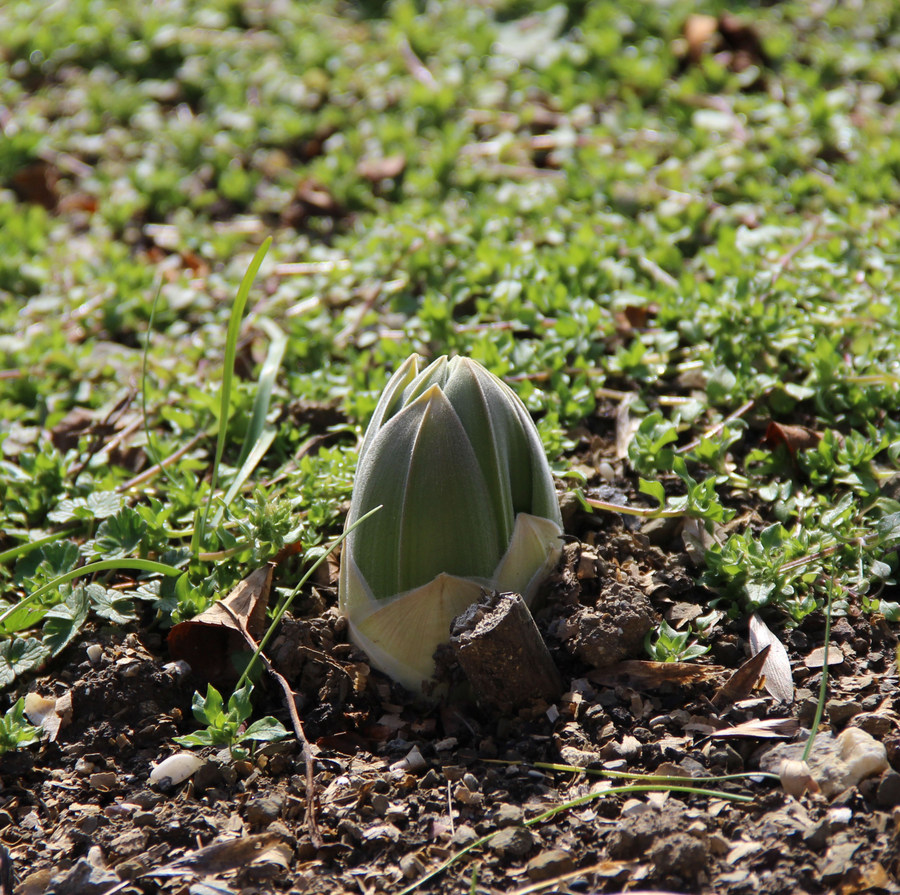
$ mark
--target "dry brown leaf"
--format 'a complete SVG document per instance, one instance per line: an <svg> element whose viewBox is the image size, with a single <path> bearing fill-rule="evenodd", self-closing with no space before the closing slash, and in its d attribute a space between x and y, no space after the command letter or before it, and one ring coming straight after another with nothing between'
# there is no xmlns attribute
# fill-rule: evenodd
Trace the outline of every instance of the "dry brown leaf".
<svg viewBox="0 0 900 895"><path fill-rule="evenodd" d="M258 859L270 849L279 844L280 838L274 833L263 833L216 842L183 856L168 866L174 868L188 867L192 872L215 874L226 872L246 865Z"/></svg>
<svg viewBox="0 0 900 895"><path fill-rule="evenodd" d="M802 426L786 425L771 421L762 442L773 447L784 444L793 458L798 451L816 447L823 436L818 432Z"/></svg>
<svg viewBox="0 0 900 895"><path fill-rule="evenodd" d="M616 459L625 459L628 455L628 448L640 424L640 420L632 417L630 413L630 408L637 398L636 393L627 393L619 403L616 413Z"/></svg>
<svg viewBox="0 0 900 895"><path fill-rule="evenodd" d="M372 182L395 178L402 174L406 166L406 157L402 153L379 158L363 159L357 166L357 173L363 178Z"/></svg>
<svg viewBox="0 0 900 895"><path fill-rule="evenodd" d="M749 628L751 651L755 655L769 644L771 649L762 669L765 678L764 687L775 698L788 703L793 701L794 690L790 662L786 649L779 639L770 631L758 614L754 612L749 619Z"/></svg>
<svg viewBox="0 0 900 895"><path fill-rule="evenodd" d="M817 669L822 668L825 664L825 647L820 647L813 650L805 659L805 666L811 669ZM828 649L828 655L827 659L829 668L835 666L842 664L844 660L843 654L837 645L831 644Z"/></svg>
<svg viewBox="0 0 900 895"><path fill-rule="evenodd" d="M657 662L646 660L626 660L611 666L595 670L588 675L590 681L600 683L623 680L644 686L657 686L663 683L685 684L696 683L712 679L726 671L722 666L701 666L693 663Z"/></svg>
<svg viewBox="0 0 900 895"><path fill-rule="evenodd" d="M25 697L24 707L26 716L32 724L43 729L47 737L48 742L54 742L58 735L59 731L70 723L72 718L72 704L71 691L66 691L61 697L43 697L35 692L28 693Z"/></svg>
<svg viewBox="0 0 900 895"><path fill-rule="evenodd" d="M771 645L766 645L763 649L742 664L716 693L711 700L714 706L721 708L734 703L749 696L760 676L771 649Z"/></svg>
<svg viewBox="0 0 900 895"><path fill-rule="evenodd" d="M774 719L750 720L734 726L718 730L709 735L709 739L718 738L739 738L743 737L756 738L791 738L799 728L799 722L792 718L772 718Z"/></svg>
<svg viewBox="0 0 900 895"><path fill-rule="evenodd" d="M238 673L230 659L232 653L245 651L247 647L246 635L257 641L263 632L273 571L271 564L254 571L242 581L222 600L215 603L195 618L175 625L169 634L168 645L172 659L186 661L196 673L216 685L232 683L237 679Z"/></svg>

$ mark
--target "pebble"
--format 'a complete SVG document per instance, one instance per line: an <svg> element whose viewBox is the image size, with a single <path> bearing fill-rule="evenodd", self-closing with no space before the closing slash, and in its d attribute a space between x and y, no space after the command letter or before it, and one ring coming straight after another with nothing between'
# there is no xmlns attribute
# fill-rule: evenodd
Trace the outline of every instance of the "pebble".
<svg viewBox="0 0 900 895"><path fill-rule="evenodd" d="M96 770L96 765L83 757L77 760L74 769L75 773L81 776L88 776Z"/></svg>
<svg viewBox="0 0 900 895"><path fill-rule="evenodd" d="M529 860L526 866L526 874L534 882L552 879L572 872L576 869L574 860L567 851L560 849L545 850Z"/></svg>
<svg viewBox="0 0 900 895"><path fill-rule="evenodd" d="M119 876L111 871L91 865L86 858L80 858L74 866L65 873L53 878L50 884L50 889L57 895L101 895L120 882Z"/></svg>
<svg viewBox="0 0 900 895"><path fill-rule="evenodd" d="M519 806L507 803L501 803L498 807L494 820L499 827L517 826L522 824L524 817L524 810Z"/></svg>
<svg viewBox="0 0 900 895"><path fill-rule="evenodd" d="M425 866L419 858L414 854L407 854L401 857L399 864L401 872L406 879L414 879L424 874L425 870Z"/></svg>
<svg viewBox="0 0 900 895"><path fill-rule="evenodd" d="M521 858L528 854L534 844L534 836L527 827L508 827L501 830L492 837L488 844L492 851L504 857Z"/></svg>
<svg viewBox="0 0 900 895"><path fill-rule="evenodd" d="M891 770L881 778L876 793L876 805L880 808L889 809L900 805L900 774L895 771Z"/></svg>
<svg viewBox="0 0 900 895"><path fill-rule="evenodd" d="M251 800L246 804L245 815L246 821L253 826L265 828L279 817L282 806L282 800L270 797L263 797Z"/></svg>
<svg viewBox="0 0 900 895"><path fill-rule="evenodd" d="M454 799L461 804L468 807L480 807L483 803L483 795L479 792L473 792L460 782L453 791Z"/></svg>
<svg viewBox="0 0 900 895"><path fill-rule="evenodd" d="M117 785L118 779L117 774L113 772L98 772L92 773L89 777L89 781L91 788L101 791L106 792L112 789Z"/></svg>
<svg viewBox="0 0 900 895"><path fill-rule="evenodd" d="M477 832L467 823L457 827L452 839L452 844L458 848L465 848L472 844L480 838Z"/></svg>
<svg viewBox="0 0 900 895"><path fill-rule="evenodd" d="M859 713L852 720L852 726L860 728L877 739L882 740L893 730L898 720L896 714L892 713L872 711Z"/></svg>
<svg viewBox="0 0 900 895"><path fill-rule="evenodd" d="M861 703L854 699L842 699L834 698L826 701L826 708L829 719L836 727L842 727L855 716L859 714L863 711Z"/></svg>
<svg viewBox="0 0 900 895"><path fill-rule="evenodd" d="M113 859L112 863L118 863L123 860L141 854L145 851L149 835L145 831L138 829L132 829L124 832L110 841L107 847L107 854Z"/></svg>
<svg viewBox="0 0 900 895"><path fill-rule="evenodd" d="M134 814L133 819L135 826L140 827L155 827L157 823L157 819L155 813L150 811L139 811Z"/></svg>
<svg viewBox="0 0 900 895"><path fill-rule="evenodd" d="M655 841L649 852L649 857L658 873L668 875L676 875L696 880L698 871L706 865L709 857L708 845L704 840L685 833L676 833Z"/></svg>
<svg viewBox="0 0 900 895"><path fill-rule="evenodd" d="M624 817L629 817L637 815L653 809L647 802L634 798L630 798L624 803L621 809L620 814Z"/></svg>

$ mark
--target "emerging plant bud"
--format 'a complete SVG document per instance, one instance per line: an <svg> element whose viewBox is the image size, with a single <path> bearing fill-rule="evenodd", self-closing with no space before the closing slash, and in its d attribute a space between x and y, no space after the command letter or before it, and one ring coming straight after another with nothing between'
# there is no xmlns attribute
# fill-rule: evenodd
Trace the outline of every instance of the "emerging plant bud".
<svg viewBox="0 0 900 895"><path fill-rule="evenodd" d="M384 508L346 538L341 566L339 603L349 622L351 638L367 653L373 665L413 690L433 674L433 650L448 639L451 621L479 598L483 588L519 592L528 603L560 555L561 517L550 470L534 423L514 391L472 359L441 357L422 370L422 358L413 354L394 374L381 397L363 441L347 526L378 504Z"/></svg>

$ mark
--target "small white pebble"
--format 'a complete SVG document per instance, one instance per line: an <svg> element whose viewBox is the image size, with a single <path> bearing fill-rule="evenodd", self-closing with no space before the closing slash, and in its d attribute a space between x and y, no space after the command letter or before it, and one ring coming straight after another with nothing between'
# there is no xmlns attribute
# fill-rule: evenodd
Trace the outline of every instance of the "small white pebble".
<svg viewBox="0 0 900 895"><path fill-rule="evenodd" d="M149 778L151 783L164 784L171 786L176 786L188 779L196 772L203 763L203 759L191 752L180 752L168 757L155 766L151 771Z"/></svg>

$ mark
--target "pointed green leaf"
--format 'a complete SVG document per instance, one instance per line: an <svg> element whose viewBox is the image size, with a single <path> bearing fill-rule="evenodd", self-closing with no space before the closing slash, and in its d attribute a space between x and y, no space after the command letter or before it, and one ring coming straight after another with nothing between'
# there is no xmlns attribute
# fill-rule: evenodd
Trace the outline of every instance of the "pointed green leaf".
<svg viewBox="0 0 900 895"><path fill-rule="evenodd" d="M369 509L380 504L384 507L372 524L350 536L347 545L375 598L383 599L427 583L440 573L489 578L502 552L490 496L473 451L459 418L439 388L435 385L388 422L375 437L359 469L348 521L352 522Z"/></svg>

